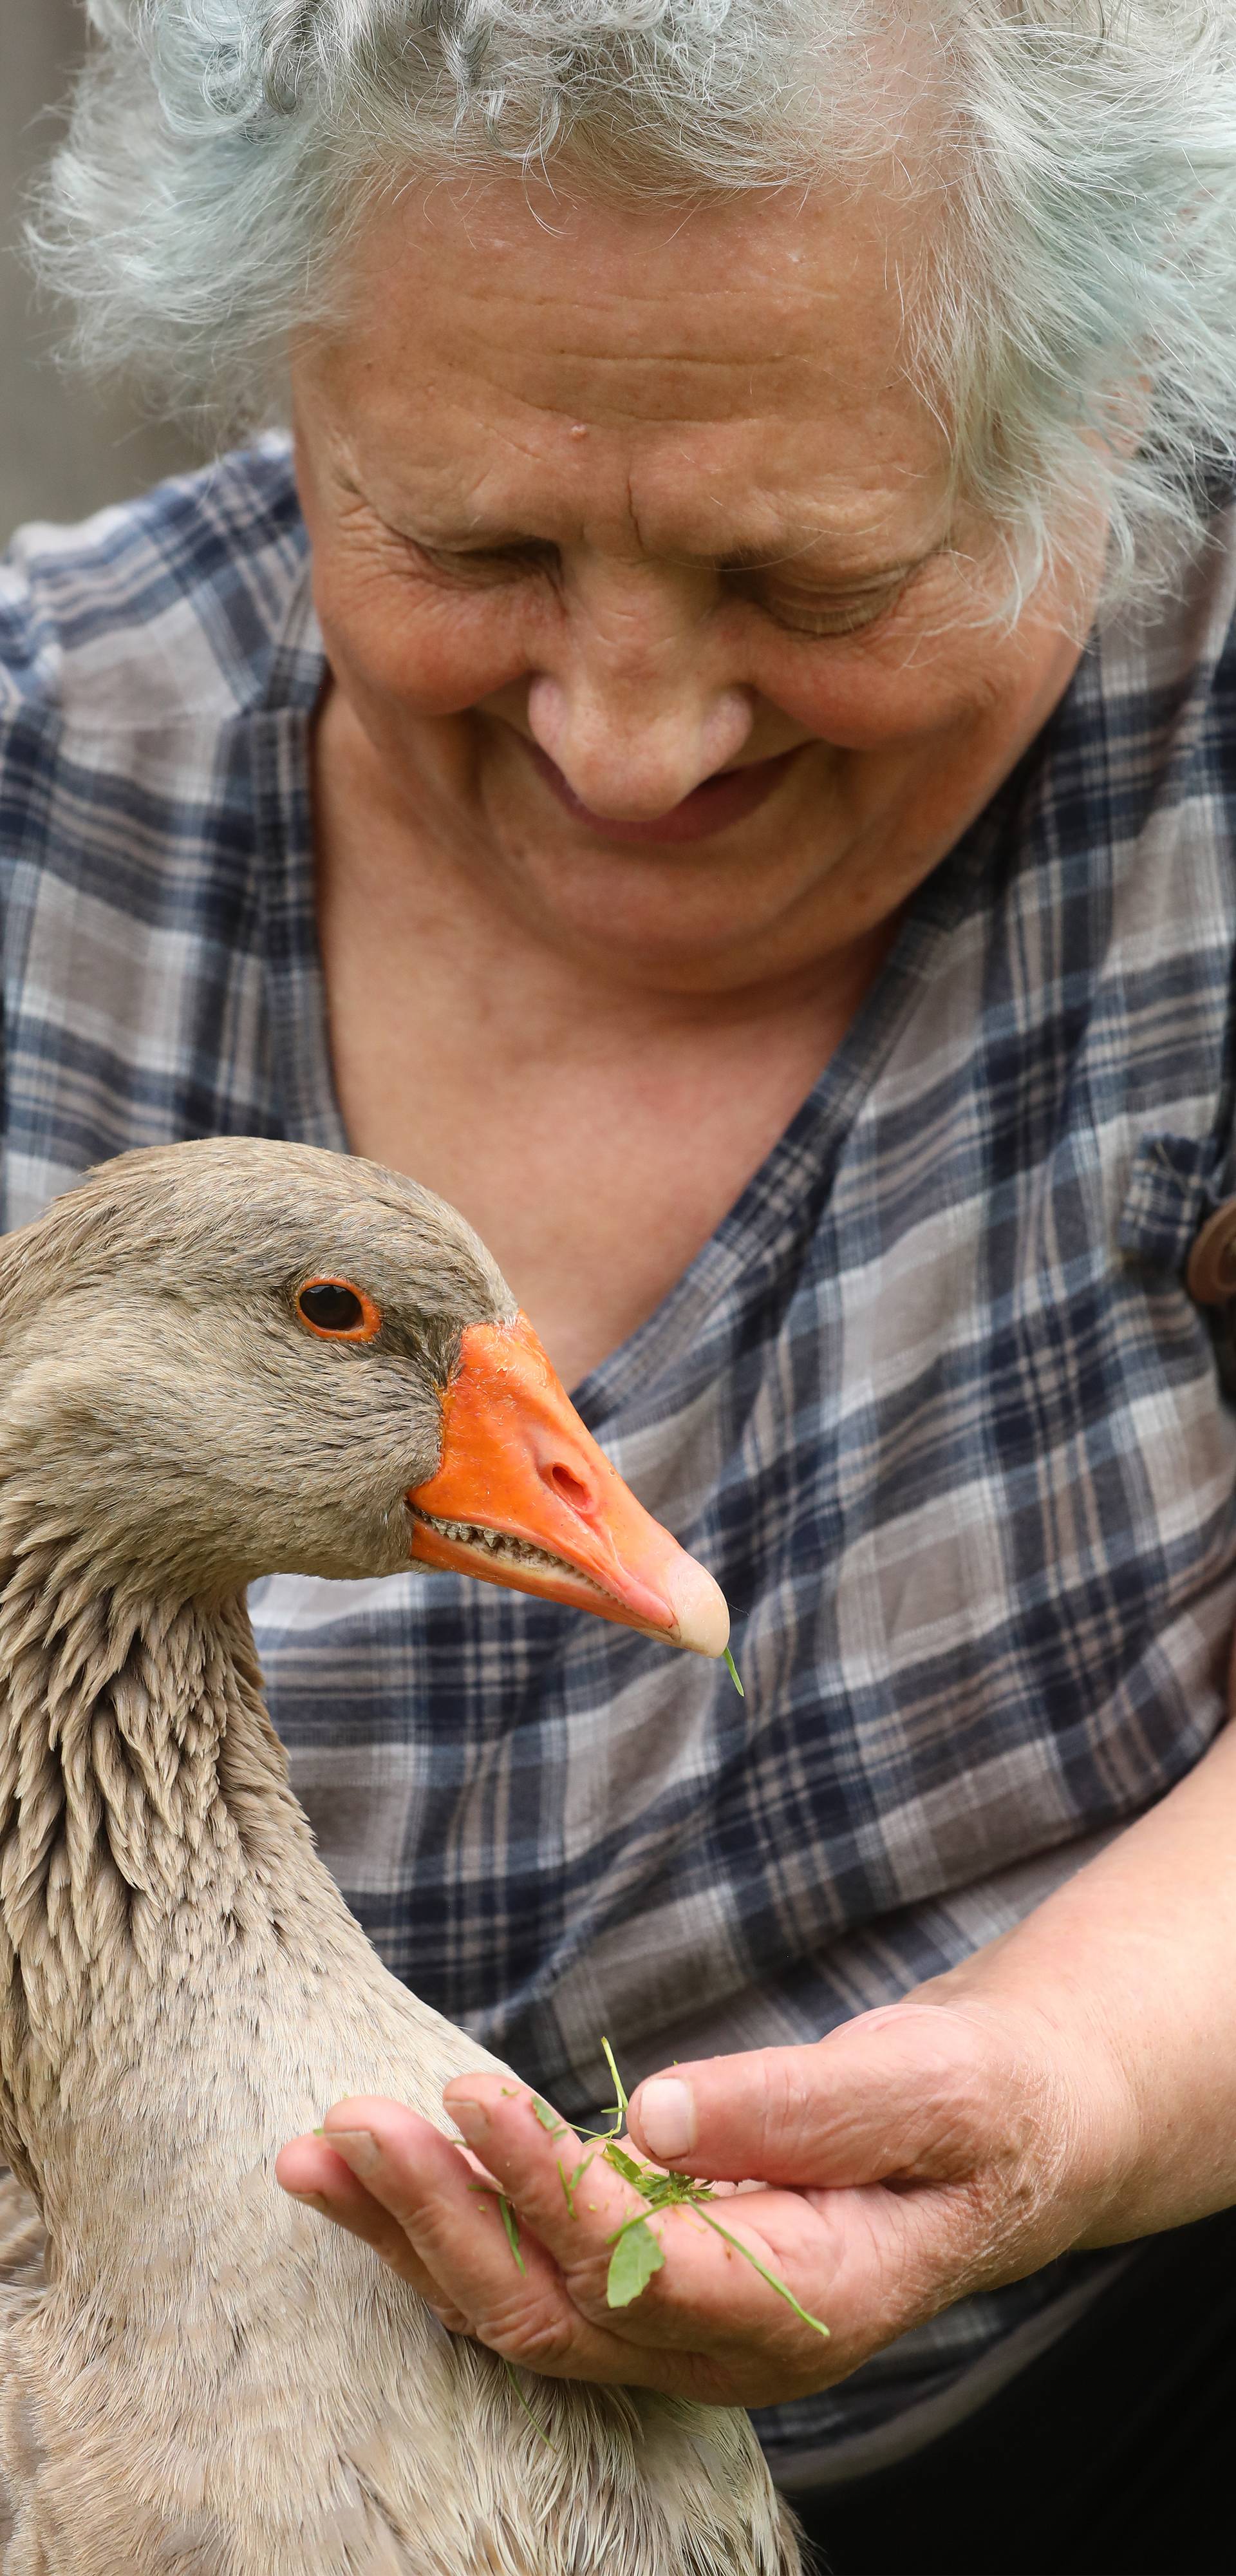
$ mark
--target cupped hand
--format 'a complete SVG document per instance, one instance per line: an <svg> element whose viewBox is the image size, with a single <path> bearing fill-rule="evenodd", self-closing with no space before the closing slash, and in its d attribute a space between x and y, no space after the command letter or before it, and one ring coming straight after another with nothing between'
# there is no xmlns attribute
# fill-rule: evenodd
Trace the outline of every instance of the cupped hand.
<svg viewBox="0 0 1236 2576"><path fill-rule="evenodd" d="M645 2081L630 2103L630 2144L647 2159L721 2187L702 2207L672 2206L646 2217L664 2260L629 2306L611 2307L606 2294L616 2231L646 2208L637 2190L520 2083L497 2075L466 2075L448 2085L443 2103L466 2143L463 2148L414 2112L379 2099L350 2098L328 2113L323 2136L294 2140L277 2161L281 2184L366 2240L427 2299L448 2327L541 2374L645 2386L710 2402L762 2407L838 2381L883 2345L969 2291L1023 2276L1078 2242L1103 2240L1103 2207L1136 2150L1135 2116L1118 2066L1102 2048L1069 2042L1037 2011L942 1989L856 2019L814 2046L773 2049L687 2064ZM792 2292L797 2310L763 2276L772 2273Z"/></svg>

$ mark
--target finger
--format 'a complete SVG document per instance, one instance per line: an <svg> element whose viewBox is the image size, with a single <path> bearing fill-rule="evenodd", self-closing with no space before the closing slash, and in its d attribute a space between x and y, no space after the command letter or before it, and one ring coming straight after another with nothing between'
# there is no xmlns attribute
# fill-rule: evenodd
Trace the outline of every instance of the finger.
<svg viewBox="0 0 1236 2576"><path fill-rule="evenodd" d="M327 2115L326 2132L350 2164L362 2164L364 2186L401 2230L436 2286L436 2297L470 2320L470 2333L504 2357L548 2376L572 2376L686 2392L683 2371L673 2353L640 2353L577 2309L557 2264L523 2217L512 2219L516 2242L503 2218L493 2182L478 2185L475 2164L432 2124L402 2106L362 2096L338 2105Z"/></svg>
<svg viewBox="0 0 1236 2576"><path fill-rule="evenodd" d="M805 2359L818 2378L821 2364L819 2332L770 2281L769 2273L785 2248L797 2268L809 2239L818 2249L823 2231L799 2194L732 2194L721 2202L651 2207L638 2188L613 2169L601 2144L584 2145L577 2168L570 2168L581 2142L563 2123L546 2130L546 2105L497 2078L468 2076L447 2087L446 2105L518 2209L555 2257L576 2306L629 2343L661 2345L707 2355L760 2354L796 2364ZM617 2308L610 2307L610 2272L618 2232L633 2219L642 2221L661 2260L634 2301Z"/></svg>
<svg viewBox="0 0 1236 2576"><path fill-rule="evenodd" d="M365 2187L341 2155L318 2136L305 2136L289 2142L276 2158L275 2177L288 2196L310 2206L371 2246L419 2295L441 2312L441 2298L437 2283L415 2253L408 2238L395 2219ZM454 2321L443 2312L443 2323Z"/></svg>
<svg viewBox="0 0 1236 2576"><path fill-rule="evenodd" d="M999 2041L962 2013L939 2005L906 2003L860 2017L812 2046L766 2049L674 2067L640 2085L630 2103L630 2129L642 2153L686 2174L737 2180L754 2175L775 2184L844 2187L896 2179L958 2180L991 2152L1008 2071Z"/></svg>
<svg viewBox="0 0 1236 2576"><path fill-rule="evenodd" d="M878 2188L850 2193L764 2191L726 2197L714 2212L686 2207L652 2213L650 2222L665 2254L665 2266L639 2300L607 2321L583 2314L562 2274L524 2219L519 2220L520 2275L507 2234L476 2214L496 2207L492 2194L451 2200L474 2184L476 2168L439 2130L393 2104L363 2100L340 2105L329 2117L358 2125L333 2132L348 2154L364 2154L369 2188L409 2234L436 2285L435 2304L445 2319L467 2316L468 2332L506 2358L547 2375L653 2388L715 2404L766 2405L828 2385L936 2305L934 2227L920 2226L913 2202ZM778 2274L811 2316L829 2322L831 2341L789 2307L765 2275ZM499 2087L504 2106L522 2097Z"/></svg>
<svg viewBox="0 0 1236 2576"><path fill-rule="evenodd" d="M486 2169L501 2185L568 2278L574 2296L581 2297L593 2312L606 2313L608 2273L617 2230L646 2211L645 2199L605 2158L605 2141L580 2137L539 2098L524 2087L478 2073L452 2081L444 2093L444 2107Z"/></svg>

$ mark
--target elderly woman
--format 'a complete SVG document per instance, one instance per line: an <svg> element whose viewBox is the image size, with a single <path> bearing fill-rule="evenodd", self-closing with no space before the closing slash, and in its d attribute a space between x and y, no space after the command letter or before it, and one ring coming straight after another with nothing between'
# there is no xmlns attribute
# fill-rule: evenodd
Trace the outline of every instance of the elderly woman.
<svg viewBox="0 0 1236 2576"><path fill-rule="evenodd" d="M27 530L2 576L0 831L7 883L5 1223L20 1222L94 1158L186 1134L262 1131L372 1154L445 1192L482 1231L617 1463L728 1589L745 1692L551 1606L433 1574L345 1592L282 1578L255 1605L273 1705L329 1860L384 1955L579 2122L606 2098L601 2030L630 2076L639 2147L689 2174L747 2184L732 2223L831 2340L681 2210L664 2223L664 2266L628 2308L606 2305L606 2237L523 2089L470 2079L447 2107L521 2217L522 2273L448 2140L393 2104L350 2102L282 2157L284 2185L369 2236L460 2331L533 2368L755 2406L775 2470L842 2570L1213 2570L1228 2467L1236 2184L1236 1757L1226 1677L1236 1605L1236 1420L1225 1392L1225 1297L1236 1288L1233 390L1236 379L1236 62L1226 0L667 0L92 0L99 41L39 223L45 261L79 295L84 341L191 402L294 425L79 531Z"/></svg>

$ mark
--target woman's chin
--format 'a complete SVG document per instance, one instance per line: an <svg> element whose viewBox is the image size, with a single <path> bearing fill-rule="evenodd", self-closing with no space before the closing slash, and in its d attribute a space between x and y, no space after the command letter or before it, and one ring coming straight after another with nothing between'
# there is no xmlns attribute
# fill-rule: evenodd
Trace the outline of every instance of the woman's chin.
<svg viewBox="0 0 1236 2576"><path fill-rule="evenodd" d="M804 965L803 936L811 924L820 955L834 945L844 909L845 849L830 851L817 808L796 814L797 800L778 796L753 814L709 836L675 841L611 837L536 789L531 797L504 767L486 797L488 847L527 926L556 947L604 965L609 974L670 979L679 990L739 988L765 973Z"/></svg>
<svg viewBox="0 0 1236 2576"><path fill-rule="evenodd" d="M517 901L528 927L549 944L613 978L686 991L738 990L810 963L804 951L805 927L812 925L805 946L823 956L834 943L817 846L802 873L790 881L781 852L775 870L762 871L757 854L747 854L740 869L694 858L688 872L678 851L658 868L647 849L616 851L601 860L595 851L530 853L525 845L511 855L510 870L517 880Z"/></svg>

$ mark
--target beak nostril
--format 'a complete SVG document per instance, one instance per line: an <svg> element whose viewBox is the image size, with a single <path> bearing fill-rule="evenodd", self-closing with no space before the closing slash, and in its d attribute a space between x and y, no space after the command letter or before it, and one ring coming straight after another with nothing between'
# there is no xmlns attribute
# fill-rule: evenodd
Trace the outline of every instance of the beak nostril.
<svg viewBox="0 0 1236 2576"><path fill-rule="evenodd" d="M580 1513L590 1515L596 1511L596 1502L591 1487L568 1467L556 1461L548 1470L548 1480L560 1498Z"/></svg>

